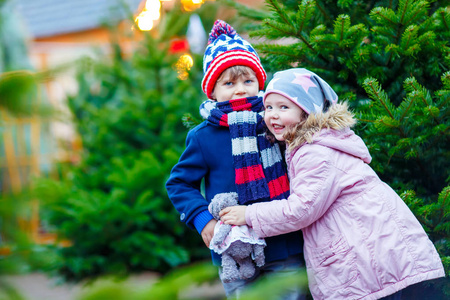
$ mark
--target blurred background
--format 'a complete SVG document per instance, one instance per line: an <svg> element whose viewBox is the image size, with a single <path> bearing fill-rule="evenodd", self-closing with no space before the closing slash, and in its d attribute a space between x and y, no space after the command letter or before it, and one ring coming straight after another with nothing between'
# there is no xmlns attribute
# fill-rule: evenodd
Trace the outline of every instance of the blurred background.
<svg viewBox="0 0 450 300"><path fill-rule="evenodd" d="M448 275L450 263L449 162L450 28L450 1L354 1L185 0L0 0L0 299L224 299L224 293L207 249L198 234L184 225L167 197L164 184L183 150L187 131L200 122L198 106L206 99L201 89L203 52L214 21L222 18L254 45L270 78L275 71L295 66L305 67L320 74L354 110L360 121L355 130L365 140L373 157L371 165L402 197L422 224L440 253ZM450 295L450 281L446 278L427 284L419 285L406 294L405 299L444 299ZM270 299L277 287L307 282L303 277L261 283L244 299Z"/></svg>
<svg viewBox="0 0 450 300"><path fill-rule="evenodd" d="M181 151L187 127L182 124L182 116L186 113L197 114L198 106L204 99L200 88L202 56L210 29L217 16L229 20L237 14L234 8L211 1L108 0L74 1L57 1L1 0L0 5L0 49L1 95L0 188L2 195L2 215L0 219L0 254L2 258L2 274L21 274L12 279L17 291L39 298L39 288L53 290L60 298L65 291L57 283L78 282L112 274L126 276L133 272L151 271L150 280L178 265L209 258L209 251L203 247L199 237L189 232L179 220L165 194L164 182ZM262 1L247 1L253 8L262 5ZM92 232L84 227L82 218L89 221ZM78 235L77 242L71 238L71 234ZM80 241L84 246L74 247Z"/></svg>

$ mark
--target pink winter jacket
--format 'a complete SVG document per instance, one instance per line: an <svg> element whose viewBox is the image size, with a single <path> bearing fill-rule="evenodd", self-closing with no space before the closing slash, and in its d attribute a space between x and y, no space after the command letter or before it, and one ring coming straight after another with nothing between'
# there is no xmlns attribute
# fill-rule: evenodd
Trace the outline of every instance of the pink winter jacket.
<svg viewBox="0 0 450 300"><path fill-rule="evenodd" d="M402 200L389 186L382 182L369 165L371 158L367 148L361 138L347 127L343 129L323 129L313 135L313 143L304 143L294 150L286 154L291 186L291 194L289 199L251 205L246 208L246 222L262 237L273 236L302 229L304 236L304 250L310 290L314 299L377 299L394 293L414 283L445 276L443 267L437 251L420 224Z"/></svg>

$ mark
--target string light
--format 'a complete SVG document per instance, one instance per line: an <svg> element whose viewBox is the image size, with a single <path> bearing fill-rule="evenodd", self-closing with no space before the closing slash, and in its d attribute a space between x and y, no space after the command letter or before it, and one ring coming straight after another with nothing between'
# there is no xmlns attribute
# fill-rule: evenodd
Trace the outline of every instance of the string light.
<svg viewBox="0 0 450 300"><path fill-rule="evenodd" d="M181 0L181 4L183 5L183 9L186 11L192 11L198 9L204 2L204 0Z"/></svg>
<svg viewBox="0 0 450 300"><path fill-rule="evenodd" d="M140 13L135 19L136 24L141 31L148 31L152 29L154 25L154 22L160 18L162 5L161 2L165 2L169 3L173 0L147 0L142 11ZM193 11L201 7L205 0L181 0L181 3L185 11Z"/></svg>
<svg viewBox="0 0 450 300"><path fill-rule="evenodd" d="M188 77L188 72L191 68L193 65L193 59L189 54L185 54L180 57L175 65L175 68L178 74L178 78L181 80L186 80Z"/></svg>
<svg viewBox="0 0 450 300"><path fill-rule="evenodd" d="M145 4L145 8L144 9L148 11L155 10L160 10L161 6L160 0L147 0Z"/></svg>
<svg viewBox="0 0 450 300"><path fill-rule="evenodd" d="M152 29L153 27L153 20L143 11L136 17L135 21L137 24L138 28L142 31L148 31Z"/></svg>
<svg viewBox="0 0 450 300"><path fill-rule="evenodd" d="M152 29L154 24L154 21L158 20L160 18L161 2L158 0L146 0L144 8L141 12L136 18L135 21L138 27L141 31L148 31Z"/></svg>

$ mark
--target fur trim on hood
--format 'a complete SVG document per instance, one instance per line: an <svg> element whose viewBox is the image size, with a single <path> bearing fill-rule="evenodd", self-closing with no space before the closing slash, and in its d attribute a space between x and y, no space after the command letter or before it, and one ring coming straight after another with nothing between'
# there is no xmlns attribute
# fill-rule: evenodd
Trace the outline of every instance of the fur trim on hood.
<svg viewBox="0 0 450 300"><path fill-rule="evenodd" d="M325 128L329 129L340 130L354 126L357 122L353 114L349 110L348 104L344 102L345 103L338 103L334 104L325 112L314 114L310 114L304 122L295 127L291 133L286 138L286 142L288 143L290 152L306 142L310 144L314 141L314 135L318 132Z"/></svg>

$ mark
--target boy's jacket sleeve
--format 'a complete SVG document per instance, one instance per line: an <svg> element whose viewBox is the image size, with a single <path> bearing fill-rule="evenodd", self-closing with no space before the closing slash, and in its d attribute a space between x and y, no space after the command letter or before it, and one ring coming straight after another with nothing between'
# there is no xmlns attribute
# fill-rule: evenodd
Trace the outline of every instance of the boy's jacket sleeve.
<svg viewBox="0 0 450 300"><path fill-rule="evenodd" d="M206 162L204 160L203 156L196 134L196 130L191 130L186 139L186 148L180 158L178 163L173 168L166 184L166 188L170 199L176 209L180 214L180 220L186 223L190 228L194 228L194 219L198 214L207 212L208 208L208 202L200 192L201 182L208 171ZM201 232L202 227L196 229ZM211 219L213 218L211 214Z"/></svg>

